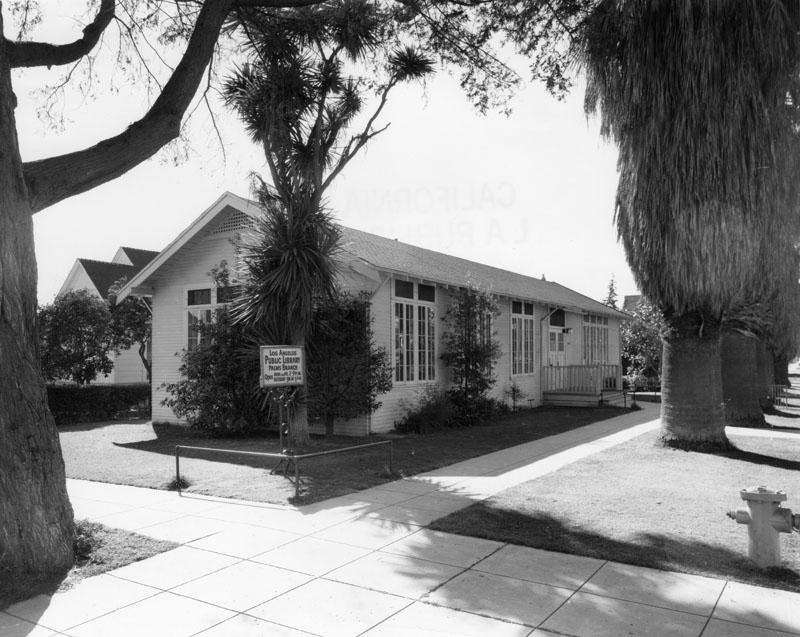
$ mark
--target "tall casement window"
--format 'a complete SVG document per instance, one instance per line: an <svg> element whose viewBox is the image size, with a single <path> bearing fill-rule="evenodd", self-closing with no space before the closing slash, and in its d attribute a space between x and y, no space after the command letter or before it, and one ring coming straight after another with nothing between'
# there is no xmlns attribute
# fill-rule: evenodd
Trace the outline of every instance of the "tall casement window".
<svg viewBox="0 0 800 637"><path fill-rule="evenodd" d="M203 341L203 335L202 326L211 322L212 316L211 288L201 288L187 290L187 326L188 330L187 339L187 349L191 350L197 347Z"/></svg>
<svg viewBox="0 0 800 637"><path fill-rule="evenodd" d="M414 283L407 281L395 280L393 305L394 311L394 342L395 382L428 381L435 381L435 299L436 293L435 286Z"/></svg>
<svg viewBox="0 0 800 637"><path fill-rule="evenodd" d="M588 314L583 316L583 356L584 364L604 364L609 362L609 351L608 318L595 315Z"/></svg>
<svg viewBox="0 0 800 637"><path fill-rule="evenodd" d="M511 324L512 359L512 375L529 374L534 372L534 349L535 343L534 330L535 326L534 319L534 304L518 301L512 301Z"/></svg>
<svg viewBox="0 0 800 637"><path fill-rule="evenodd" d="M202 326L212 322L215 310L229 303L239 294L240 288L236 286L229 286L225 287L187 289L186 294L187 316L187 349L191 350L197 347L204 339Z"/></svg>

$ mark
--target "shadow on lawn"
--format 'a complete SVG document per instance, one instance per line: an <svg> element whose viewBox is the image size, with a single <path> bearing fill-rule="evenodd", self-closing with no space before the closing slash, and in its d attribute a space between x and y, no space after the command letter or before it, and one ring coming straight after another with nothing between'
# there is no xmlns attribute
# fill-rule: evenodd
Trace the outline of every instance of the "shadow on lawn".
<svg viewBox="0 0 800 637"><path fill-rule="evenodd" d="M720 578L727 578L763 586L776 587L800 592L800 572L787 568L757 569L744 555L721 546L701 541L649 532L638 533L633 541L621 540L598 533L567 520L562 520L543 512L527 513L495 507L485 503L479 503L435 521L429 527L436 530L528 546L536 548L609 560L659 569L685 572Z"/></svg>

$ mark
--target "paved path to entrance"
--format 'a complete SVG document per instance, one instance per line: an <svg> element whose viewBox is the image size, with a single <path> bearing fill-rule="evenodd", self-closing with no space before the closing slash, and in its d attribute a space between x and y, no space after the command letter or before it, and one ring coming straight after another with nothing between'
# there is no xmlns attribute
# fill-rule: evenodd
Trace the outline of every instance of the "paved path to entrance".
<svg viewBox="0 0 800 637"><path fill-rule="evenodd" d="M667 572L426 530L428 522L496 493L657 427L657 406L645 405L645 412L636 412L351 495L299 508L284 507L82 481L68 481L76 515L182 544L179 548L84 581L65 593L29 599L0 614L0 634L4 637L66 635L74 637L177 637L195 635L219 637L330 635L406 636L443 635L491 637L576 635L581 636L645 636L761 637L800 634L800 595L696 576Z"/></svg>

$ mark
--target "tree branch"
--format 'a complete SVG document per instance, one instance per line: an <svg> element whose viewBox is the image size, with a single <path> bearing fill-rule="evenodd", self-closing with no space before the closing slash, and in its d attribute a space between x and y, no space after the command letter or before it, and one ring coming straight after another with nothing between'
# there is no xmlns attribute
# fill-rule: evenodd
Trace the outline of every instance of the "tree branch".
<svg viewBox="0 0 800 637"><path fill-rule="evenodd" d="M30 42L5 40L4 45L7 51L9 63L12 68L24 68L40 66L57 66L73 63L90 52L97 44L102 34L115 15L115 0L101 0L99 11L93 22L84 28L82 37L68 44L57 45L43 42Z"/></svg>
<svg viewBox="0 0 800 637"><path fill-rule="evenodd" d="M116 178L151 157L163 146L179 135L181 121L201 82L206 68L212 58L219 33L227 15L236 6L253 6L280 7L319 4L322 0L210 0L203 3L183 57L158 98L144 117L119 134L86 149L50 158L25 163L23 167L29 191L29 199L32 212L38 212L64 199L86 191Z"/></svg>

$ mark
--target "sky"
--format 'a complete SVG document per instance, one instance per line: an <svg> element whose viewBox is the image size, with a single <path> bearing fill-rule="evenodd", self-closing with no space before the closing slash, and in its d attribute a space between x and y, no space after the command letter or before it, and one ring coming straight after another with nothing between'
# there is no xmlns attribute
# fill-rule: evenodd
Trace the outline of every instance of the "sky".
<svg viewBox="0 0 800 637"><path fill-rule="evenodd" d="M612 274L620 297L637 292L612 222L616 181L616 148L601 139L597 122L584 116L580 86L564 101L556 101L538 84L528 84L513 98L511 115L477 113L461 92L457 80L442 70L423 87L417 84L396 88L379 122L391 124L345 170L328 192L328 204L339 223L409 243L559 283L595 298L604 299ZM77 257L109 261L120 245L160 251L226 190L248 196L251 172L265 173L262 151L248 140L232 114L220 118L224 153L208 120L198 111L187 130L188 145L173 147L112 182L62 202L34 216L40 304L52 301ZM57 81L60 71L16 71L14 81L19 103L17 115L23 159L28 160L82 148L121 131L145 112L148 100L122 80L110 91L107 82L95 80L89 100L73 93L57 108L66 116L62 131L37 119L42 83ZM77 26L66 12L50 16L47 35L65 41Z"/></svg>

